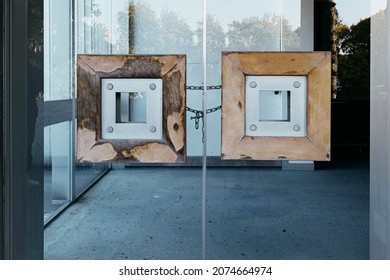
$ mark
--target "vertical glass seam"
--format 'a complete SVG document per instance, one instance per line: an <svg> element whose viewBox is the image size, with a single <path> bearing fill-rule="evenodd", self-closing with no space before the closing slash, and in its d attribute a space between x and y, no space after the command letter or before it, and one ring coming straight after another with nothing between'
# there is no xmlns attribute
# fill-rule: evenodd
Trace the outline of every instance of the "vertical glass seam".
<svg viewBox="0 0 390 280"><path fill-rule="evenodd" d="M203 63L203 85L202 100L203 122L203 128L202 126L203 134L202 159L202 259L205 260L206 258L206 198L207 184L206 180L207 162L207 104L207 40L207 0L204 0L203 3Z"/></svg>
<svg viewBox="0 0 390 280"><path fill-rule="evenodd" d="M75 3L75 0L71 0L70 3L71 25L69 29L70 31L70 49L71 47L70 56L70 81L72 104L72 120L70 121L69 134L70 147L69 164L69 178L70 182L69 199L70 202L74 201L75 197L75 155L75 139L76 105L75 87L76 73L76 68L75 44L75 39L74 35L78 33L75 32L76 23L75 25L75 14L77 11Z"/></svg>

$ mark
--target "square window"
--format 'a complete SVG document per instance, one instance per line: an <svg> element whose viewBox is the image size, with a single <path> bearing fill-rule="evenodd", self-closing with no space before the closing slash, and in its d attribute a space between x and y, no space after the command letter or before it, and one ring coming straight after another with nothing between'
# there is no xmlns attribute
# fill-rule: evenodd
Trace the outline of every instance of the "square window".
<svg viewBox="0 0 390 280"><path fill-rule="evenodd" d="M162 139L162 79L121 78L115 79L101 79L102 97L102 139Z"/></svg>
<svg viewBox="0 0 390 280"><path fill-rule="evenodd" d="M147 96L146 92L116 92L116 123L146 123L147 111Z"/></svg>
<svg viewBox="0 0 390 280"><path fill-rule="evenodd" d="M266 76L246 76L246 136L253 136L280 137L306 137L306 118L307 80L306 76Z"/></svg>
<svg viewBox="0 0 390 280"><path fill-rule="evenodd" d="M290 121L290 100L291 92L286 90L282 90L276 89L278 90L259 90L259 121Z"/></svg>

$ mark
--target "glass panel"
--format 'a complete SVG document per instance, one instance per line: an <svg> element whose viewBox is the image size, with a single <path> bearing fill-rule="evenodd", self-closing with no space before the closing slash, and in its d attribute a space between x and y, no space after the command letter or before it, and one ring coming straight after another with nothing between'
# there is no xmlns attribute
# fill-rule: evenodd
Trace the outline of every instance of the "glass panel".
<svg viewBox="0 0 390 280"><path fill-rule="evenodd" d="M135 54L187 54L187 86L202 86L202 31L201 27L203 8L200 0L193 2L189 6L186 1L173 0L159 1L137 1L121 0L117 1L95 0L79 1L78 2L78 38L77 49L79 54L124 54L128 53ZM192 113L187 113L187 156L202 156L202 134L200 128L196 130ZM200 90L192 90L187 92L187 106L195 110L201 110Z"/></svg>
<svg viewBox="0 0 390 280"><path fill-rule="evenodd" d="M56 245L66 249L61 252L56 252L48 241L46 258L128 259L201 259L201 211L199 203L201 194L201 167L175 168L162 166L142 167L137 164L116 164L110 172L92 189L83 197L83 201L92 200L93 205L88 211L99 213L95 220L91 215L80 223L78 230L69 230L66 238L56 241ZM76 49L79 54L187 54L187 85L202 86L202 53L200 40L202 33L199 23L202 19L203 10L202 1L192 1L190 6L186 1L173 0L136 1L76 0L77 16L75 22L77 28ZM196 130L188 113L188 138L195 143L201 140L201 130ZM191 92L193 99L188 98L187 105L199 110L201 109L200 90ZM80 243L80 231L88 233L88 242L83 243L87 250L76 249ZM115 238L120 238L121 247L111 246L104 241L112 242ZM119 219L117 210L127 216L125 224ZM63 214L48 230L59 227ZM129 89L115 91L122 93L141 92ZM187 142L189 153L195 154L193 148ZM76 167L76 185L79 177ZM147 107L152 96L147 97ZM118 107L114 99L114 108ZM146 118L149 122L149 113Z"/></svg>
<svg viewBox="0 0 390 280"><path fill-rule="evenodd" d="M301 43L299 32L301 25L301 0L284 1L252 0L237 1L233 0L224 1L212 0L208 0L207 8L208 12L207 33L207 80L209 85L221 85L221 55L222 51L286 51L301 50ZM208 137L207 150L209 156L220 156L221 144L221 114L219 110L208 115L207 128ZM210 90L207 95L207 108L211 109L221 105L221 95L220 91Z"/></svg>
<svg viewBox="0 0 390 280"><path fill-rule="evenodd" d="M44 80L44 101L72 98L72 81L71 83L72 75L72 31L72 23L70 20L72 16L72 7L68 1L44 0L44 65L45 69Z"/></svg>
<svg viewBox="0 0 390 280"><path fill-rule="evenodd" d="M44 212L45 222L53 216L56 212L59 209L70 201L71 180L70 175L71 140L70 135L70 122L65 122L53 125L44 127L44 160L45 164L44 181Z"/></svg>
<svg viewBox="0 0 390 280"><path fill-rule="evenodd" d="M265 232L274 230L271 220L266 215L273 215L263 210L267 207L267 197L263 191L267 184L261 174L262 170L252 167L263 163L251 161L233 161L224 163L232 167L215 168L208 165L207 172L207 259L259 259L270 256L263 251L260 244L267 238ZM231 0L226 1L208 0L207 45L207 79L209 85L221 85L221 51L275 51L300 50L301 0L288 1L248 0L239 1ZM257 80L256 85L252 83L253 97L253 102L246 104L246 109L253 107L253 122L247 123L247 132L255 133L262 132L260 125L274 124L283 125L288 124L290 116L289 103L289 87L279 83L262 88ZM221 115L219 111L208 115L207 126L208 155L220 156L221 130ZM207 94L207 108L213 108L221 104L221 92L209 90ZM278 106L277 113L271 113L270 106ZM272 173L271 177L275 176L281 178L281 174ZM266 162L270 166L276 163ZM269 258L276 258L276 254ZM272 172L281 172L274 169ZM262 221L268 225L263 226Z"/></svg>
<svg viewBox="0 0 390 280"><path fill-rule="evenodd" d="M259 90L259 121L290 121L290 91L282 90Z"/></svg>
<svg viewBox="0 0 390 280"><path fill-rule="evenodd" d="M371 21L371 49L374 50L371 54L371 113L370 178L370 255L371 259L389 259L390 253L390 171L390 144L389 140L390 128L390 121L389 117L390 105L390 73L389 69L390 57L389 53L390 39L390 35L389 22L390 22L388 1L371 1L372 14Z"/></svg>
<svg viewBox="0 0 390 280"><path fill-rule="evenodd" d="M75 175L83 177L79 172L74 173L74 164L75 142L72 138L75 134L73 130L75 113L71 101L65 101L68 99L74 99L75 88L74 90L74 41L73 23L74 11L73 1L65 1L43 0L44 24L43 28L44 44L44 69L43 73L44 79L44 90L36 97L44 100L44 104L41 104L41 108L45 108L45 114L42 114L45 126L44 147L45 171L45 181L48 185L45 188L45 221L52 217L53 213L67 202L72 200L73 187L80 188L80 182L86 181L81 179L71 177ZM82 170L96 168L97 173L101 172L102 166L97 167L91 164L88 168L84 165ZM73 184L77 181L77 187ZM89 172L90 175L96 172Z"/></svg>
<svg viewBox="0 0 390 280"><path fill-rule="evenodd" d="M75 176L75 180L74 197L78 197L81 194L99 178L103 175L106 174L103 172L107 170L107 168L105 164L90 164L92 163L84 164L80 164L76 163L75 171L74 172Z"/></svg>
<svg viewBox="0 0 390 280"><path fill-rule="evenodd" d="M202 30L201 26L203 11L202 1L193 1L190 6L186 1L173 0L157 1L137 1L121 0L117 1L95 0L79 0L77 6L78 10L77 31L78 37L77 49L79 54L124 54L128 53L137 54L187 54L187 86L202 86ZM202 134L200 129L196 129L192 113L187 113L187 156L202 156ZM199 90L192 90L187 92L187 106L195 110L201 110L202 105Z"/></svg>

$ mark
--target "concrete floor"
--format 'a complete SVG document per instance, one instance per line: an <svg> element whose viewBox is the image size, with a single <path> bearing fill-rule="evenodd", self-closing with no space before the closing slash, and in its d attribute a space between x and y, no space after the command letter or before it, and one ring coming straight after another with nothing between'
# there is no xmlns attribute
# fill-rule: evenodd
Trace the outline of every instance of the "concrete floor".
<svg viewBox="0 0 390 280"><path fill-rule="evenodd" d="M369 259L369 169L367 161L336 161L315 171L283 171L277 167L267 168L245 167L209 168L207 172L207 259ZM90 190L45 229L45 259L201 259L201 168L156 167L140 167L111 171Z"/></svg>

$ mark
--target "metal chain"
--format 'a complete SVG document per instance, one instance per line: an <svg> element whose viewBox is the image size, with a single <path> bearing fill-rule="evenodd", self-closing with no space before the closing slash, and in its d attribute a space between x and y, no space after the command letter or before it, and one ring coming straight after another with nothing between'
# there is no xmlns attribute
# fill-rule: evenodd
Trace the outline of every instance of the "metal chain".
<svg viewBox="0 0 390 280"><path fill-rule="evenodd" d="M189 107L186 107L186 110L190 112L195 114L195 116L191 117L191 120L195 119L195 129L198 129L199 127L199 120L202 119L203 121L203 111L199 110L196 110ZM206 114L209 114L217 111L221 109L222 108L221 104L220 106L206 110Z"/></svg>
<svg viewBox="0 0 390 280"><path fill-rule="evenodd" d="M199 121L201 118L203 123L203 111L199 110L196 110L189 107L186 107L186 110L190 112L195 114L195 116L191 117L191 120L195 120L195 129L199 129ZM205 88L202 86L187 86L186 89L189 90L202 90ZM222 107L223 106L220 106L206 110L206 114L209 114L217 111L221 109ZM206 90L217 90L222 88L222 86L221 85L217 85L215 86L206 86Z"/></svg>
<svg viewBox="0 0 390 280"><path fill-rule="evenodd" d="M186 89L189 90L202 90L205 88L202 86L187 86ZM222 86L220 85L216 85L218 86L208 86L207 85L206 90L217 90L222 88Z"/></svg>
<svg viewBox="0 0 390 280"><path fill-rule="evenodd" d="M209 114L217 111L223 108L222 107L220 104L220 106L206 110L206 113Z"/></svg>

